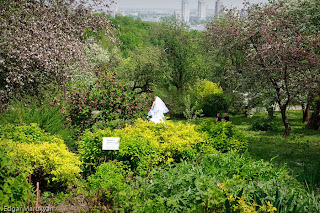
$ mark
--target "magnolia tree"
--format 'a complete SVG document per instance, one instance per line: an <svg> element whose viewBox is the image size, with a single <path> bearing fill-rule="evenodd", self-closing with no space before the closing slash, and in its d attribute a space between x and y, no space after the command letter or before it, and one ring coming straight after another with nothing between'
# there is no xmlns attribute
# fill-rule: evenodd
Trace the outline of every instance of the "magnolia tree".
<svg viewBox="0 0 320 213"><path fill-rule="evenodd" d="M20 98L25 95L38 96L42 89L47 89L46 85L64 86L70 75L69 65L80 64L82 68L85 68L86 62L82 49L83 43L87 32L105 32L108 37L113 41L112 30L109 21L104 18L97 16L93 16L89 7L82 4L76 4L77 1L59 0L9 0L0 2L0 26L1 30L0 41L0 99L4 105L12 97ZM107 2L106 7L107 5L113 2Z"/></svg>
<svg viewBox="0 0 320 213"><path fill-rule="evenodd" d="M232 71L237 73L243 83L244 81L248 90L261 92L278 104L280 108L283 122L285 129L284 136L290 136L291 128L287 118L286 111L290 103L300 94L316 88L320 80L319 65L319 37L311 36L303 32L300 28L301 25L296 25L298 16L293 13L288 12L289 4L281 3L271 3L261 7L257 5L248 8L246 17L241 19L230 12L225 20L215 21L207 25L206 38L209 45L229 54L229 57L235 57L236 49L246 55L244 62L239 69Z"/></svg>

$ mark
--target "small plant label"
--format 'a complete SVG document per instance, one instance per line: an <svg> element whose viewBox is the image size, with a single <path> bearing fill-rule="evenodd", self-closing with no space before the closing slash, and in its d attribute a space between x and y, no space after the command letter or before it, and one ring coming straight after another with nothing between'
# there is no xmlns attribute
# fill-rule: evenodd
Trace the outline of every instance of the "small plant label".
<svg viewBox="0 0 320 213"><path fill-rule="evenodd" d="M119 150L120 140L120 138L118 137L103 137L102 146L102 150Z"/></svg>

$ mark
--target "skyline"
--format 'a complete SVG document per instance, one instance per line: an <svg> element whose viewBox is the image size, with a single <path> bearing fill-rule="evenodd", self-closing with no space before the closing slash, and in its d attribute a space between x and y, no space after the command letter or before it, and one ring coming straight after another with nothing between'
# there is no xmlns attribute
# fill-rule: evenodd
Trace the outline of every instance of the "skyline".
<svg viewBox="0 0 320 213"><path fill-rule="evenodd" d="M118 9L128 9L126 8L135 9L149 9L153 8L166 9L175 9L180 10L181 8L181 0L163 0L159 1L141 0L114 0L117 4ZM235 7L239 8L243 8L243 0L222 0L222 4L228 8L231 8ZM198 5L198 0L189 0L190 4L190 9L197 9ZM215 7L215 0L205 0L206 4L207 4L209 9L214 9ZM267 0L249 0L250 3L266 3L269 1Z"/></svg>

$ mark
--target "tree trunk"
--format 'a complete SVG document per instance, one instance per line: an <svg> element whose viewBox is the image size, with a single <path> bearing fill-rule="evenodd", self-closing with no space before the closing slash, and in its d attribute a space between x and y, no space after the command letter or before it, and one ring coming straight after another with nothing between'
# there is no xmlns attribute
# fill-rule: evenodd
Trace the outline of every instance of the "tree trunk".
<svg viewBox="0 0 320 213"><path fill-rule="evenodd" d="M302 122L304 123L305 122L309 122L310 107L311 103L309 102L308 102L306 107L307 108L303 109L303 118Z"/></svg>
<svg viewBox="0 0 320 213"><path fill-rule="evenodd" d="M245 107L243 113L244 117L248 117L248 108L250 107L246 106Z"/></svg>
<svg viewBox="0 0 320 213"><path fill-rule="evenodd" d="M316 107L313 113L312 114L310 119L306 127L306 128L311 129L318 130L320 126L320 99L318 99L316 105Z"/></svg>
<svg viewBox="0 0 320 213"><path fill-rule="evenodd" d="M282 119L283 121L283 123L285 127L285 131L283 137L291 136L290 135L291 131L291 127L288 121L288 119L286 115L286 108L288 107L284 106L280 106Z"/></svg>

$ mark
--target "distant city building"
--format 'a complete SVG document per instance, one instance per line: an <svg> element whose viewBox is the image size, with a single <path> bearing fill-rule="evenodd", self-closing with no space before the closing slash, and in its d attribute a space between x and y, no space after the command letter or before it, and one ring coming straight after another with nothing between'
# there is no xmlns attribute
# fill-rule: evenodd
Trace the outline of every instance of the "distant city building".
<svg viewBox="0 0 320 213"><path fill-rule="evenodd" d="M96 13L107 14L112 15L110 16L115 17L116 13L117 15L118 10L118 6L117 4L113 4L109 7L103 6L99 6L93 7L93 11L92 12Z"/></svg>
<svg viewBox="0 0 320 213"><path fill-rule="evenodd" d="M114 4L111 5L109 9L110 13L112 16L113 17L115 17L118 11L118 5L114 3Z"/></svg>
<svg viewBox="0 0 320 213"><path fill-rule="evenodd" d="M190 14L189 1L187 0L182 0L181 16L181 20L184 22L189 23L190 18Z"/></svg>
<svg viewBox="0 0 320 213"><path fill-rule="evenodd" d="M246 12L245 9L241 9L240 12L240 17L243 18L246 16Z"/></svg>
<svg viewBox="0 0 320 213"><path fill-rule="evenodd" d="M215 7L215 11L214 15L218 18L221 16L221 12L223 9L222 1L218 0L216 0Z"/></svg>
<svg viewBox="0 0 320 213"><path fill-rule="evenodd" d="M198 3L198 18L201 22L201 20L206 20L207 13L206 8L207 10L206 4L203 0L199 0Z"/></svg>
<svg viewBox="0 0 320 213"><path fill-rule="evenodd" d="M178 20L181 20L181 11L178 11L174 12L174 18Z"/></svg>

